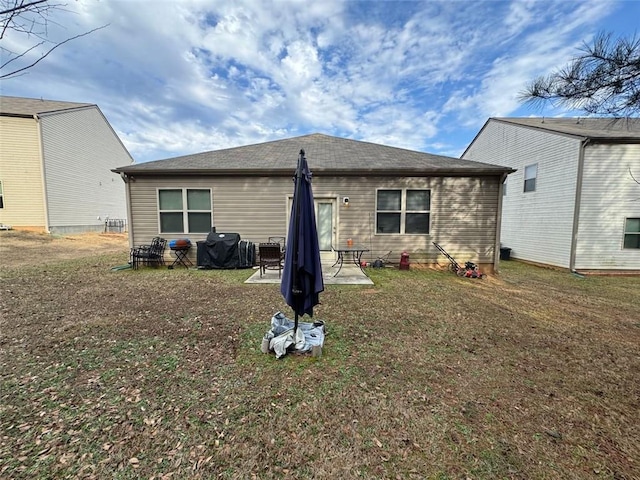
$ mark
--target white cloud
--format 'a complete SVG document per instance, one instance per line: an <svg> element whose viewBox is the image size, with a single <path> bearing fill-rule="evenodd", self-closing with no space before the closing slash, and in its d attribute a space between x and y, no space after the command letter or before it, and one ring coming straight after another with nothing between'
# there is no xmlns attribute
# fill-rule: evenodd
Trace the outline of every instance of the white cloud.
<svg viewBox="0 0 640 480"><path fill-rule="evenodd" d="M463 126L476 128L483 124L487 117L496 116L508 116L522 106L517 96L533 78L545 74L569 61L576 53L576 47L583 41L577 42L577 38L583 39L588 33L577 34L577 32L587 32L612 6L607 2L585 2L570 6L573 11L570 16L566 10L567 4L550 5L558 7L558 11L549 8L550 3L536 2L523 3L513 2L510 14L505 20L506 27L510 30L516 23L522 30L527 19L537 25L542 14L541 8L548 10L546 18L550 20L544 27L531 32L525 32L515 40L511 49L492 61L478 83L471 90L469 87L456 89L443 107L445 111L456 114Z"/></svg>
<svg viewBox="0 0 640 480"><path fill-rule="evenodd" d="M311 85L313 81L321 75L322 71L322 67L319 61L317 51L313 46L301 41L295 41L288 45L286 49L287 53L281 62L281 82L289 84L291 88L295 90L302 89Z"/></svg>
<svg viewBox="0 0 640 480"><path fill-rule="evenodd" d="M567 61L582 41L589 38L615 6L634 8L631 3L546 1L478 2L373 2L282 0L197 1L170 2L77 0L66 7L74 12L55 18L50 33L57 41L108 23L108 27L63 46L25 76L3 82L3 94L97 103L136 159L147 160L274 139L316 131L421 150L435 148L440 153L463 151L461 131L465 131L467 142L488 116L509 115L521 107L515 96L530 79ZM25 45L12 35L2 44L17 50Z"/></svg>

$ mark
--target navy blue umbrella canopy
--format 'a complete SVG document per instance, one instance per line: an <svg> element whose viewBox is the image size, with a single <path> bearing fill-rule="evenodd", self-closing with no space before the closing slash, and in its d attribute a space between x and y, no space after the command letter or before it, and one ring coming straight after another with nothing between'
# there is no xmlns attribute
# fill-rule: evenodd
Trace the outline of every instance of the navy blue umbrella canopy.
<svg viewBox="0 0 640 480"><path fill-rule="evenodd" d="M324 289L319 245L314 208L314 200L311 183L312 175L309 169L304 150L301 150L294 179L295 183L293 201L286 247L285 260L281 283L281 292L287 303L294 310L296 330L299 316L308 315L313 317L313 307L319 303L319 295Z"/></svg>

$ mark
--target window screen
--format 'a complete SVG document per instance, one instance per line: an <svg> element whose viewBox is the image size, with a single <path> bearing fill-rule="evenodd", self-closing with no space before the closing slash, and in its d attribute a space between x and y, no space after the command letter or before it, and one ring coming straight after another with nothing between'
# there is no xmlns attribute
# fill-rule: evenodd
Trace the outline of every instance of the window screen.
<svg viewBox="0 0 640 480"><path fill-rule="evenodd" d="M159 189L158 194L160 233L206 233L210 231L213 224L211 194L211 189Z"/></svg>
<svg viewBox="0 0 640 480"><path fill-rule="evenodd" d="M627 218L625 221L624 248L632 248L636 249L640 248L640 218Z"/></svg>
<svg viewBox="0 0 640 480"><path fill-rule="evenodd" d="M524 181L524 192L532 192L536 190L537 167L537 163L533 165L525 166Z"/></svg>
<svg viewBox="0 0 640 480"><path fill-rule="evenodd" d="M381 234L428 234L430 229L430 212L431 192L427 189L382 189L377 191L376 202L376 233Z"/></svg>

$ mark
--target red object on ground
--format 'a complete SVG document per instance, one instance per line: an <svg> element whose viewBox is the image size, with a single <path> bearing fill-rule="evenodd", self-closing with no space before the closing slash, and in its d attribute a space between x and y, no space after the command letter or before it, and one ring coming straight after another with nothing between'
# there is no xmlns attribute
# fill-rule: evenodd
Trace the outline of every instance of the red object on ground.
<svg viewBox="0 0 640 480"><path fill-rule="evenodd" d="M404 250L401 254L399 269L402 270L410 270L409 254L405 251Z"/></svg>

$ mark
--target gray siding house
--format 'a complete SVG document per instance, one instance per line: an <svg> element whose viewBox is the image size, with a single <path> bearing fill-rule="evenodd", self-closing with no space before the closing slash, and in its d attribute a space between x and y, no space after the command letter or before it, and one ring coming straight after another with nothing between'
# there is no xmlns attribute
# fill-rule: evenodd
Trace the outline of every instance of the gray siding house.
<svg viewBox="0 0 640 480"><path fill-rule="evenodd" d="M324 256L333 258L332 247L346 243L348 237L371 250L362 259L369 261L388 254L390 262L398 262L403 251L409 252L411 262L448 264L432 244L434 240L461 261L472 260L488 271L497 269L502 186L505 176L514 170L507 167L435 155L319 134L310 135L258 144L214 151L121 167L114 169L126 182L130 224L130 241L132 245L149 243L155 235L169 239L188 238L193 242L205 239L213 226L217 232L239 233L242 239L258 243L267 241L269 236L286 236L293 192L293 177L300 149L304 149L313 175L313 187L320 244ZM192 249L189 255L194 259L197 253Z"/></svg>
<svg viewBox="0 0 640 480"><path fill-rule="evenodd" d="M581 118L490 118L461 157L467 160L489 162L514 168L517 172L509 176L505 183L501 237L504 246L512 249L511 257L532 262L567 268L573 271L640 271L640 186L633 178L640 180L640 119Z"/></svg>
<svg viewBox="0 0 640 480"><path fill-rule="evenodd" d="M21 229L61 233L72 233L104 230L106 218L126 220L125 185L110 172L114 167L133 163L132 158L98 107L92 104L0 96L0 223Z"/></svg>

